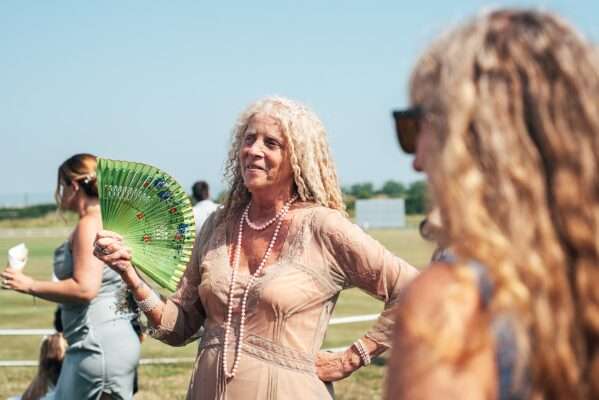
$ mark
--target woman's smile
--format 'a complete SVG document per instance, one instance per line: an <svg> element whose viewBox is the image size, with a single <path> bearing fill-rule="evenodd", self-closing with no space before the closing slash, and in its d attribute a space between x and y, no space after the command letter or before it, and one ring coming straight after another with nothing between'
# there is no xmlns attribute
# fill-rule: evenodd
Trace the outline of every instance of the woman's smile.
<svg viewBox="0 0 599 400"><path fill-rule="evenodd" d="M289 187L293 181L293 175L287 150L287 141L277 120L267 115L257 113L250 119L242 140L239 157L244 183L250 192L267 188L272 191L277 187Z"/></svg>

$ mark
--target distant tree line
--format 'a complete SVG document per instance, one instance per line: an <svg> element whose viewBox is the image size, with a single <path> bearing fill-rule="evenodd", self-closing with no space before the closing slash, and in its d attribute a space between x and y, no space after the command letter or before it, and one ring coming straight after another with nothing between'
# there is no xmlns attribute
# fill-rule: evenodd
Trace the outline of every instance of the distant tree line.
<svg viewBox="0 0 599 400"><path fill-rule="evenodd" d="M51 212L55 212L57 207L55 204L41 204L39 205L30 206L24 207L18 207L0 208L0 220L10 219L14 219L35 218L42 217L46 215Z"/></svg>
<svg viewBox="0 0 599 400"><path fill-rule="evenodd" d="M353 215L356 199L384 198L401 198L405 199L406 214L421 214L425 212L427 199L426 184L424 181L417 181L407 185L401 182L392 180L387 180L380 188L376 188L371 182L358 183L348 186L342 188L345 201L349 212ZM0 208L0 220L9 219L17 219L41 217L51 212L56 212L56 204L42 204L33 206L23 207ZM222 191L218 197L218 201L222 203L225 200L226 192Z"/></svg>
<svg viewBox="0 0 599 400"><path fill-rule="evenodd" d="M356 199L385 198L403 198L405 201L406 214L421 214L426 211L427 197L426 181L417 181L407 185L401 182L392 180L387 180L380 188L376 188L371 182L357 183L350 186L343 187L344 200L350 213L354 212Z"/></svg>
<svg viewBox="0 0 599 400"><path fill-rule="evenodd" d="M379 188L375 188L374 184L370 182L358 183L348 186L342 187L343 196L349 213L353 215L355 211L355 201L358 199L383 198L402 198L405 200L406 214L421 214L426 211L427 203L427 190L425 181L417 181L407 185L401 182L392 180L388 180ZM217 196L216 201L221 204L225 202L228 191L222 190Z"/></svg>

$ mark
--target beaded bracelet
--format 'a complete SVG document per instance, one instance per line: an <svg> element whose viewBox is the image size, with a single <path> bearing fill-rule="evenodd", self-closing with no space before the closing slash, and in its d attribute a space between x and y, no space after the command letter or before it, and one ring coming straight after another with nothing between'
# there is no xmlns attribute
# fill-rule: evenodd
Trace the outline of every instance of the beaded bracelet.
<svg viewBox="0 0 599 400"><path fill-rule="evenodd" d="M145 298L146 299L140 300L135 300L140 310L147 313L156 308L160 306L162 302L159 296L152 290L150 290L150 295Z"/></svg>
<svg viewBox="0 0 599 400"><path fill-rule="evenodd" d="M357 341L353 343L353 345L356 349L362 361L364 366L368 366L371 362L371 358L369 354L366 350L366 348L363 343L361 339L358 339Z"/></svg>

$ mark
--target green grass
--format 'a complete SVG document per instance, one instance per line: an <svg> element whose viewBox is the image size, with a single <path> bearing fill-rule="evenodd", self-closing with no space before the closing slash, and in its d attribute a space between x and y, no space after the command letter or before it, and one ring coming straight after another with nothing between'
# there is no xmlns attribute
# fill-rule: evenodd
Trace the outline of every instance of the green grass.
<svg viewBox="0 0 599 400"><path fill-rule="evenodd" d="M9 291L0 290L0 328L51 328L55 304ZM135 398L140 400L184 399L191 371L191 364L178 364L176 365L156 365L140 367L140 391ZM418 218L408 218L408 228L399 230L375 230L368 232L392 251L414 265L420 267L426 265L432 251L432 246L421 240L415 227L418 222ZM335 384L337 398L342 400L375 399L380 398L384 371L384 358L377 360L377 364L360 370L347 379ZM30 250L30 259L25 271L37 279L49 279L52 272L52 250L67 238L17 238L15 239L0 239L0 254L5 254L8 248L20 242L25 242ZM334 317L374 313L380 312L383 304L355 288L342 293L336 306ZM40 337L2 337L3 344L0 348L0 360L37 359ZM0 368L0 399L22 392L35 373L35 368L22 367L16 368ZM323 347L338 347L348 345L368 329L370 323L358 323L354 324L332 326L327 333ZM194 357L198 345L193 343L185 347L169 347L148 337L142 344L142 357Z"/></svg>
<svg viewBox="0 0 599 400"><path fill-rule="evenodd" d="M42 217L34 218L8 219L0 220L0 228L40 228L57 227L61 228L75 225L77 221L77 215L71 212L65 212L61 214L54 212L50 212Z"/></svg>

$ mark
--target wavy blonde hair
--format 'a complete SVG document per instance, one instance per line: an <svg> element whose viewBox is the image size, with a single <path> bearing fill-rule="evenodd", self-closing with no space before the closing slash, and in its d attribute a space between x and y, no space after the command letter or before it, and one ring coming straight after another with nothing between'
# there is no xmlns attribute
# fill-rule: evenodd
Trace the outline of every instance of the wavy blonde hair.
<svg viewBox="0 0 599 400"><path fill-rule="evenodd" d="M599 396L599 144L599 62L596 49L559 18L549 13L521 10L499 10L482 16L441 38L422 56L413 73L411 84L411 102L423 106L429 116L434 134L432 151L436 156L426 159L433 197L441 210L444 228L460 260L475 259L486 265L495 285L491 307L492 312L511 312L518 317L520 337L530 348L527 361L533 375L533 398L580 399Z"/></svg>
<svg viewBox="0 0 599 400"><path fill-rule="evenodd" d="M225 167L225 179L229 187L229 191L224 207L223 218L240 213L242 209L250 199L251 195L243 183L239 155L243 137L251 118L257 113L264 114L276 120L279 124L281 130L286 139L294 178L295 189L301 201L313 202L319 205L344 212L345 209L335 167L327 141L325 128L316 114L306 106L296 101L276 96L261 99L249 105L240 115L233 129L232 136L232 141Z"/></svg>

